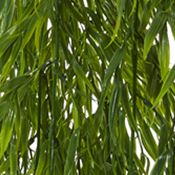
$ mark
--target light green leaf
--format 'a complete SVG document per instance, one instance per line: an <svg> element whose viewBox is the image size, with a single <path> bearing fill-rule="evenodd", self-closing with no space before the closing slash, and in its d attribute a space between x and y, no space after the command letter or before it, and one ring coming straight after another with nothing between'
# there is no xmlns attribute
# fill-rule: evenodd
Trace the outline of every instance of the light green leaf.
<svg viewBox="0 0 175 175"><path fill-rule="evenodd" d="M159 58L160 68L162 79L164 79L164 78L168 72L169 71L169 67L170 53L169 42L168 35L166 27L165 28L160 35L160 41L159 54Z"/></svg>
<svg viewBox="0 0 175 175"><path fill-rule="evenodd" d="M0 159L1 159L8 146L12 136L13 127L14 121L13 123L14 119L10 114L9 112L9 115L7 115L2 124L2 126L0 134Z"/></svg>
<svg viewBox="0 0 175 175"><path fill-rule="evenodd" d="M133 0L132 10L131 11L129 15L130 16L132 16L136 8L137 2L137 0Z"/></svg>
<svg viewBox="0 0 175 175"><path fill-rule="evenodd" d="M0 120L5 117L8 112L10 108L10 104L6 101L3 100L3 98L1 102L0 100Z"/></svg>
<svg viewBox="0 0 175 175"><path fill-rule="evenodd" d="M33 34L36 28L36 26L37 16L35 15L33 16L32 17L28 19L28 28L25 32L23 40L21 45L21 49L25 49L24 48L29 41Z"/></svg>
<svg viewBox="0 0 175 175"><path fill-rule="evenodd" d="M76 130L79 126L79 117L78 110L76 106L76 104L73 100L73 107L72 112L72 116L74 120L74 129Z"/></svg>
<svg viewBox="0 0 175 175"><path fill-rule="evenodd" d="M41 16L38 21L37 20L35 35L35 42L36 48L38 53L40 53L40 49L43 42L43 37L42 39L43 35L42 29L44 26L45 18L41 18Z"/></svg>
<svg viewBox="0 0 175 175"><path fill-rule="evenodd" d="M113 36L112 34L111 40L107 46L106 47L106 48L110 46L110 44L114 41L118 34L119 29L121 24L122 16L125 9L124 10L125 6L125 0L116 0L118 1L117 4L118 15L116 21L115 26L113 32Z"/></svg>

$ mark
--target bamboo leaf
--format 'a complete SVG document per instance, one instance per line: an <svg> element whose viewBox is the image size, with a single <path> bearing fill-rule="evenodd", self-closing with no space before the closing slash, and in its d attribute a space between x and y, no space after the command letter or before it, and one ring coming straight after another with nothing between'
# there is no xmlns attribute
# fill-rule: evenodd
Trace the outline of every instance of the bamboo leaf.
<svg viewBox="0 0 175 175"><path fill-rule="evenodd" d="M155 161L156 158L158 153L157 146L155 142L155 140L148 126L144 123L142 127L142 129L141 133L143 137L142 138L144 139L142 139L145 145L145 147L148 152Z"/></svg>
<svg viewBox="0 0 175 175"><path fill-rule="evenodd" d="M35 42L36 48L38 53L40 53L40 48L43 42L42 34L43 34L42 30L45 20L46 19L40 18L41 19L37 21L38 23L36 25L35 38Z"/></svg>
<svg viewBox="0 0 175 175"><path fill-rule="evenodd" d="M21 49L25 49L24 48L29 41L33 34L36 28L36 23L37 19L36 21L37 16L33 16L32 18L29 18L27 24L28 22L28 28L25 32L25 34L21 45Z"/></svg>
<svg viewBox="0 0 175 175"><path fill-rule="evenodd" d="M0 120L4 118L2 117L5 117L9 111L10 107L10 104L6 101L2 100L1 102L0 100L0 117L1 115Z"/></svg>
<svg viewBox="0 0 175 175"><path fill-rule="evenodd" d="M124 57L124 49L122 48L120 48L116 50L112 58L111 59L111 60L107 69L105 75L103 82L103 87L107 86L107 84L112 75L115 71L117 67L118 67L121 62L123 57Z"/></svg>
<svg viewBox="0 0 175 175"><path fill-rule="evenodd" d="M75 102L73 104L72 114L74 121L74 129L76 130L79 126L79 118L78 114L79 116L78 112Z"/></svg>
<svg viewBox="0 0 175 175"><path fill-rule="evenodd" d="M121 24L122 16L125 9L124 10L125 6L125 0L118 0L117 5L118 9L117 7L118 11L118 14L115 26L113 31L113 35L112 35L110 43L105 47L107 47L113 42L118 34L119 29Z"/></svg>
<svg viewBox="0 0 175 175"><path fill-rule="evenodd" d="M0 134L0 159L1 159L8 146L12 136L13 126L14 120L12 116L11 116L9 112L9 115L7 115L2 124L3 127L2 128Z"/></svg>
<svg viewBox="0 0 175 175"><path fill-rule="evenodd" d="M158 175L163 173L165 168L166 156L164 153L163 155L159 157L154 166L150 174L151 175Z"/></svg>
<svg viewBox="0 0 175 175"><path fill-rule="evenodd" d="M126 112L129 123L131 127L135 130L137 130L137 125L134 119L132 114L131 109L129 106L130 106L129 101L129 99L126 87L123 86L122 89L122 101L124 109Z"/></svg>
<svg viewBox="0 0 175 175"><path fill-rule="evenodd" d="M30 78L30 76L26 75L24 76L18 77L8 81L3 85L0 86L0 91L3 92L9 93L13 91L22 85L27 81L25 80L29 80Z"/></svg>
<svg viewBox="0 0 175 175"><path fill-rule="evenodd" d="M134 12L137 4L137 0L134 0L133 3L131 11L129 15L129 17L130 15L131 17Z"/></svg>
<svg viewBox="0 0 175 175"><path fill-rule="evenodd" d="M15 44L12 49L10 58L8 59L2 70L2 74L1 81L4 81L7 77L9 75L9 71L10 72L12 67L14 63L17 58L21 44L21 38L19 38L15 43Z"/></svg>
<svg viewBox="0 0 175 175"><path fill-rule="evenodd" d="M119 97L118 98L119 94L119 90L116 85L115 85L113 89L110 102L109 109L109 128L111 136L111 137L113 140L115 144L114 128L114 119L116 115L116 111L117 101Z"/></svg>
<svg viewBox="0 0 175 175"><path fill-rule="evenodd" d="M71 172L75 164L75 154L78 147L79 133L80 135L79 131L80 133L79 129L78 129L74 131L70 139L68 148L67 153L65 165L64 171L64 175L72 174L71 173Z"/></svg>
<svg viewBox="0 0 175 175"><path fill-rule="evenodd" d="M74 58L74 60L73 67L74 71L78 77L82 79L82 81L84 81L88 87L93 91L91 92L95 92L95 91L91 83L87 78L85 75L85 74L80 66Z"/></svg>
<svg viewBox="0 0 175 175"><path fill-rule="evenodd" d="M10 34L13 32L13 28L12 31L10 30L5 33L6 34L0 35L0 58L4 53L10 46L15 40L19 35L20 34Z"/></svg>
<svg viewBox="0 0 175 175"><path fill-rule="evenodd" d="M160 69L162 77L163 80L164 78L168 72L169 70L169 62L170 56L169 41L167 32L166 27L163 31L162 29L162 36L159 37L161 38L160 42L159 55Z"/></svg>
<svg viewBox="0 0 175 175"><path fill-rule="evenodd" d="M10 157L10 175L13 175L17 173L17 160L16 145L12 143L10 145L10 154L11 152Z"/></svg>
<svg viewBox="0 0 175 175"><path fill-rule="evenodd" d="M175 6L173 1L149 0L107 0L77 0L66 1L30 0L0 0L0 7L0 174L28 174L65 175L80 174L85 175L112 174L116 175L125 174L175 174L174 161L174 137L173 130L174 126L175 100L174 96L175 92L174 80L175 76L175 66L170 70L169 65L169 40L167 30L167 20L170 25L172 31L175 36L175 27L174 23L175 13ZM152 170L152 158L155 165ZM51 20L51 26L47 25Z"/></svg>
<svg viewBox="0 0 175 175"><path fill-rule="evenodd" d="M46 158L46 153L44 151L46 148L46 144L48 143L44 143L42 148L41 149L42 154L41 154L38 165L37 169L36 174L39 174L46 173L47 175L46 170L47 166L46 165L46 161L47 163Z"/></svg>
<svg viewBox="0 0 175 175"><path fill-rule="evenodd" d="M170 88L173 83L173 82L175 78L175 66L173 66L173 67L169 72L167 76L166 76L160 91L158 95L153 104L153 107L151 108L153 108L158 104L160 100L167 92Z"/></svg>
<svg viewBox="0 0 175 175"><path fill-rule="evenodd" d="M167 125L166 126L165 122L161 128L160 134L159 149L159 155L163 154L163 153L165 150L166 146L168 142L168 135L169 137Z"/></svg>
<svg viewBox="0 0 175 175"><path fill-rule="evenodd" d="M156 36L161 30L165 24L167 18L165 14L161 13L159 13L154 19L150 27L150 28L146 34L144 41L144 45L143 56L145 60L146 58L148 53L152 45L154 40L156 37Z"/></svg>

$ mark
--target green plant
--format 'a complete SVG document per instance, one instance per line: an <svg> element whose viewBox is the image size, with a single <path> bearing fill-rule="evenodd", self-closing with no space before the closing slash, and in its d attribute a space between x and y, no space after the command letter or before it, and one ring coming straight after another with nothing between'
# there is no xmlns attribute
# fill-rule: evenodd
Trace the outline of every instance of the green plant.
<svg viewBox="0 0 175 175"><path fill-rule="evenodd" d="M112 174L116 175L123 174L146 174L159 175L164 173L171 175L175 174L175 163L174 156L175 144L174 125L175 101L174 97L175 91L175 67L169 70L169 43L167 33L167 25L169 25L175 37L175 25L174 20L175 4L174 0L107 0L0 0L0 7L0 144L0 174L8 174L13 175L17 174L56 175L80 174L85 175ZM150 160L154 160L154 168L150 167ZM33 149L35 143L37 148Z"/></svg>

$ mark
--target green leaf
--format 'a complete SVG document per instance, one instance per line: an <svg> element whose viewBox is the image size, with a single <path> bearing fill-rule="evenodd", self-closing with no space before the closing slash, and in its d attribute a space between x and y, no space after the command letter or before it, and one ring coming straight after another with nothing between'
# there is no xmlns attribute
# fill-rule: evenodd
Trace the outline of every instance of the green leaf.
<svg viewBox="0 0 175 175"><path fill-rule="evenodd" d="M142 163L138 158L136 154L134 158L134 159L136 163L138 168L140 169L141 173L145 173L144 174L146 173L144 169L144 164L142 164Z"/></svg>
<svg viewBox="0 0 175 175"><path fill-rule="evenodd" d="M113 140L115 144L114 127L115 129L114 124L116 123L114 123L116 115L116 110L117 112L116 106L118 106L117 102L118 104L119 92L119 87L116 85L114 85L112 92L112 93L109 106L109 115L108 113L109 117L109 129L111 137Z"/></svg>
<svg viewBox="0 0 175 175"><path fill-rule="evenodd" d="M163 155L159 157L154 166L150 174L151 175L158 175L163 174L163 173L165 169L166 158L166 154L163 154Z"/></svg>
<svg viewBox="0 0 175 175"><path fill-rule="evenodd" d="M74 101L73 103L72 116L74 120L74 129L76 130L79 126L79 117L78 110Z"/></svg>
<svg viewBox="0 0 175 175"><path fill-rule="evenodd" d="M64 175L68 175L71 174L72 170L75 165L75 154L78 147L78 145L80 130L78 129L74 131L70 139L69 144L67 151L66 162L65 161Z"/></svg>
<svg viewBox="0 0 175 175"><path fill-rule="evenodd" d="M29 123L27 119L28 118L24 116L25 114L26 113L22 113L20 117L21 117L20 128L18 128L22 131L20 137L21 138L17 138L20 140L20 149L22 157L27 151L28 147L29 128Z"/></svg>
<svg viewBox="0 0 175 175"><path fill-rule="evenodd" d="M76 0L69 1L55 0L0 0L0 139L0 174L4 175L21 174L71 175L78 174L87 175L112 174L116 175L125 174L151 174L151 160L156 161L152 174L175 174L174 163L174 138L173 134L175 106L175 86L174 81L175 68L169 69L169 51L167 27L167 20L175 36L175 29L174 21L175 15L175 8L174 1L148 0ZM50 20L52 26L46 26ZM133 25L134 20L137 24Z"/></svg>
<svg viewBox="0 0 175 175"><path fill-rule="evenodd" d="M91 88L92 92L96 92L95 91L91 83L86 76L83 70L76 60L74 58L73 67L74 71L79 78L86 83L86 84L89 88L90 90Z"/></svg>
<svg viewBox="0 0 175 175"><path fill-rule="evenodd" d="M162 29L165 24L167 17L166 15L162 13L158 13L156 17L154 18L149 30L148 31L146 34L145 38L144 39L144 45L143 56L145 60L147 57L147 55L151 47L153 42L156 37L156 36Z"/></svg>
<svg viewBox="0 0 175 175"><path fill-rule="evenodd" d="M30 79L30 76L26 75L24 76L18 77L8 81L3 85L0 86L0 91L3 92L9 93L13 91L21 86L25 83L26 83L26 81Z"/></svg>
<svg viewBox="0 0 175 175"><path fill-rule="evenodd" d="M2 35L0 35L0 57L2 57L2 56L5 52L16 39L19 35L17 32L17 34L13 34L13 28L11 28L11 29L7 31L7 32Z"/></svg>
<svg viewBox="0 0 175 175"><path fill-rule="evenodd" d="M122 89L122 101L123 107L127 115L128 120L129 124L132 128L132 129L137 130L137 126L136 121L135 121L132 113L131 110L130 105L132 104L129 104L129 99L127 90L125 86L123 86Z"/></svg>
<svg viewBox="0 0 175 175"><path fill-rule="evenodd" d="M162 78L163 80L164 78L168 72L169 70L169 65L170 53L169 42L168 35L166 27L162 30L162 33L160 35L160 41L159 56L160 69Z"/></svg>
<svg viewBox="0 0 175 175"><path fill-rule="evenodd" d="M10 57L7 61L2 70L2 75L1 73L2 78L1 76L1 81L3 81L7 79L7 77L9 74L11 70L13 65L14 65L14 63L17 58L21 44L21 37L19 37L16 41L14 46L13 44L13 46Z"/></svg>
<svg viewBox="0 0 175 175"><path fill-rule="evenodd" d="M8 147L10 141L12 136L13 127L14 121L13 123L14 119L13 116L10 115L10 112L3 121L2 126L2 128L0 134L0 159L1 159L4 153Z"/></svg>
<svg viewBox="0 0 175 175"><path fill-rule="evenodd" d="M168 142L169 133L168 132L168 128L166 124L164 124L166 123L162 124L160 133L159 146L158 151L159 149L159 155L163 154L163 152L164 152Z"/></svg>
<svg viewBox="0 0 175 175"><path fill-rule="evenodd" d="M2 98L1 100L3 101L0 101L0 120L6 116L9 111L10 107L10 105L6 100L5 102Z"/></svg>
<svg viewBox="0 0 175 175"><path fill-rule="evenodd" d="M105 47L109 47L110 44L114 41L118 34L118 32L120 28L122 17L123 13L125 9L125 0L116 0L118 1L117 4L118 15L116 21L115 26L113 31L113 35L112 35L110 43Z"/></svg>
<svg viewBox="0 0 175 175"><path fill-rule="evenodd" d="M39 18L41 19L37 21L38 23L36 25L35 38L35 42L36 48L38 53L40 53L40 49L42 44L43 44L43 40L42 35L43 34L42 29L44 26L45 19L41 18Z"/></svg>
<svg viewBox="0 0 175 175"><path fill-rule="evenodd" d="M12 142L10 145L10 175L13 175L17 173L17 167L18 163L17 160L16 145Z"/></svg>
<svg viewBox="0 0 175 175"><path fill-rule="evenodd" d="M113 55L113 57L112 57L108 67L106 71L105 76L103 82L103 87L107 86L107 84L112 75L115 71L117 67L118 67L121 62L123 57L124 57L124 49L122 48L118 48L120 49L117 49Z"/></svg>
<svg viewBox="0 0 175 175"><path fill-rule="evenodd" d="M157 146L154 138L150 129L145 122L144 122L141 129L142 140L143 140L145 147L148 152L153 159L154 160L155 160L158 154Z"/></svg>
<svg viewBox="0 0 175 175"><path fill-rule="evenodd" d="M136 8L137 4L137 0L133 0L133 3L131 11L129 15L130 16L132 16Z"/></svg>
<svg viewBox="0 0 175 175"><path fill-rule="evenodd" d="M37 175L45 173L47 174L46 172L47 164L46 166L47 159L47 155L45 151L46 147L46 145L49 143L46 142L44 143L43 144L43 148L42 146L41 151L42 155L41 153L40 157L37 169L36 174L39 174Z"/></svg>
<svg viewBox="0 0 175 175"><path fill-rule="evenodd" d="M173 66L173 67L169 72L167 76L166 76L160 91L158 95L153 104L153 105L152 109L153 108L157 105L158 105L159 102L162 98L167 92L169 90L173 83L175 78L175 66Z"/></svg>
<svg viewBox="0 0 175 175"><path fill-rule="evenodd" d="M171 28L171 29L173 35L174 40L175 38L175 29L174 18L175 14L174 11L174 7L173 10L168 16L168 22Z"/></svg>
<svg viewBox="0 0 175 175"><path fill-rule="evenodd" d="M29 41L33 34L36 28L36 23L37 19L36 21L37 16L35 14L33 17L28 19L28 28L25 32L23 40L21 45L21 49L25 49L24 48Z"/></svg>

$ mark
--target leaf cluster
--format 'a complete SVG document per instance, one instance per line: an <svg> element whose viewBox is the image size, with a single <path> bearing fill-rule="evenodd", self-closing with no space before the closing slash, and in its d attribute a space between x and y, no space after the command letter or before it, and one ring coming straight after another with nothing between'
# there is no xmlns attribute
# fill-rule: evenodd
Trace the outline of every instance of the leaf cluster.
<svg viewBox="0 0 175 175"><path fill-rule="evenodd" d="M175 137L174 133L175 127L174 115L175 111L175 86L174 82L175 74L175 67L169 69L169 43L167 29L169 25L175 38L175 26L174 22L175 10L175 0L169 0L83 0L0 0L0 7L0 174L4 174L65 175L81 174L85 175L132 174L175 174L174 163ZM150 166L154 161L154 167Z"/></svg>

